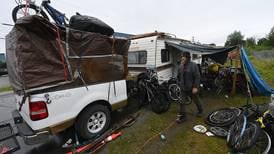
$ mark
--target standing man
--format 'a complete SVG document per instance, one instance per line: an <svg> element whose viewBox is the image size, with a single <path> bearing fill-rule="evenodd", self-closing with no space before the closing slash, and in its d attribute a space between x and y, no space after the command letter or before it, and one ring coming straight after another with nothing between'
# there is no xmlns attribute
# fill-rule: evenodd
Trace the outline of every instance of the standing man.
<svg viewBox="0 0 274 154"><path fill-rule="evenodd" d="M179 110L179 113L176 120L178 124L186 120L186 107L185 102L187 97L191 97L193 101L196 105L198 111L196 115L196 116L201 117L203 112L203 111L200 99L198 94L198 90L200 82L200 74L199 69L196 63L190 61L191 57L189 52L183 52L181 55L181 62L178 71L178 77L179 85L181 89L181 98Z"/></svg>

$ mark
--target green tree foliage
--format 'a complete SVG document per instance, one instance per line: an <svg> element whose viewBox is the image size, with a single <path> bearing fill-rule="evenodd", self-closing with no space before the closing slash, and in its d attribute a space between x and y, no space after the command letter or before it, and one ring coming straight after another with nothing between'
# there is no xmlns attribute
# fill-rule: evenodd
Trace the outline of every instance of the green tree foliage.
<svg viewBox="0 0 274 154"><path fill-rule="evenodd" d="M267 36L262 38L258 40L256 48L260 47L258 48L263 49L273 49L274 47L274 26L273 26L270 31L268 35Z"/></svg>
<svg viewBox="0 0 274 154"><path fill-rule="evenodd" d="M269 35L268 33L268 37L269 45L271 45L273 48L274 46L274 25L271 29Z"/></svg>
<svg viewBox="0 0 274 154"><path fill-rule="evenodd" d="M229 35L228 36L226 41L225 44L226 48L228 46L240 45L243 45L244 43L244 39L243 41L244 36L242 35L240 31L235 31Z"/></svg>
<svg viewBox="0 0 274 154"><path fill-rule="evenodd" d="M245 42L246 47L254 47L256 44L256 39L253 37L249 37L251 38L247 38Z"/></svg>
<svg viewBox="0 0 274 154"><path fill-rule="evenodd" d="M257 46L269 46L270 44L268 39L266 38L261 38L259 39L257 44L259 45Z"/></svg>

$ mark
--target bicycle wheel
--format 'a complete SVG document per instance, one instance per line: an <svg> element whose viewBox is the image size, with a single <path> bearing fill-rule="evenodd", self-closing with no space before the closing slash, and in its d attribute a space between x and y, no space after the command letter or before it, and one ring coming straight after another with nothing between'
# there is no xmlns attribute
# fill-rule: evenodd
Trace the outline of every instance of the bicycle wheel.
<svg viewBox="0 0 274 154"><path fill-rule="evenodd" d="M214 84L216 88L216 92L218 96L224 89L224 79L220 79L220 77L216 77L214 80Z"/></svg>
<svg viewBox="0 0 274 154"><path fill-rule="evenodd" d="M180 99L181 91L180 87L176 84L170 84L168 88L169 97L172 99L170 100L177 101Z"/></svg>
<svg viewBox="0 0 274 154"><path fill-rule="evenodd" d="M39 12L39 10L36 5L30 4L27 6L24 4L20 5L19 5L14 8L12 12L12 17L15 24L17 20L17 19L24 16L33 15L37 15ZM49 19L46 13L42 10L40 10L40 12L41 16L42 16L48 20L49 20ZM27 8L27 10L25 10L23 9Z"/></svg>
<svg viewBox="0 0 274 154"><path fill-rule="evenodd" d="M241 107L238 108L241 109L245 116L250 120L255 120L258 116L259 110L259 106L256 104L247 104L249 105L245 105Z"/></svg>
<svg viewBox="0 0 274 154"><path fill-rule="evenodd" d="M232 149L235 152L243 152L250 148L255 144L258 139L261 129L257 123L249 122L243 123L243 120L239 120L241 121L240 123L236 123L236 122L232 125L229 131L228 138L228 144Z"/></svg>
<svg viewBox="0 0 274 154"><path fill-rule="evenodd" d="M192 98L190 96L186 96L182 98L181 97L182 101L181 103L182 103L186 105L190 105L192 102Z"/></svg>
<svg viewBox="0 0 274 154"><path fill-rule="evenodd" d="M221 79L219 78L221 77L216 77L213 82L214 82L215 87L219 87L223 84L223 80Z"/></svg>
<svg viewBox="0 0 274 154"><path fill-rule="evenodd" d="M223 128L219 127L211 127L209 128L210 132L212 132L215 136L222 137L227 137L228 133L228 131Z"/></svg>
<svg viewBox="0 0 274 154"><path fill-rule="evenodd" d="M246 153L258 153L265 154L269 153L269 152L271 148L271 142L272 144L270 136L267 132L263 130L260 134L258 138L258 140L251 148L246 151Z"/></svg>
<svg viewBox="0 0 274 154"><path fill-rule="evenodd" d="M208 125L222 127L228 126L232 124L235 120L238 115L240 115L241 111L241 110L237 108L232 107L230 108L222 108L217 110L210 113L205 120L205 121Z"/></svg>

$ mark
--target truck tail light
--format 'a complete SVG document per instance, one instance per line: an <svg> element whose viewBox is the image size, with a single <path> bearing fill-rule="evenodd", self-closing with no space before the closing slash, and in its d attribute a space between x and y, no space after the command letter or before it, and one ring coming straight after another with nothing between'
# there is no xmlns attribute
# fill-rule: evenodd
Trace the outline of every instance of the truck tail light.
<svg viewBox="0 0 274 154"><path fill-rule="evenodd" d="M48 116L48 112L46 104L44 101L39 101L37 102L31 102L29 103L30 115L31 120L35 121L47 118Z"/></svg>

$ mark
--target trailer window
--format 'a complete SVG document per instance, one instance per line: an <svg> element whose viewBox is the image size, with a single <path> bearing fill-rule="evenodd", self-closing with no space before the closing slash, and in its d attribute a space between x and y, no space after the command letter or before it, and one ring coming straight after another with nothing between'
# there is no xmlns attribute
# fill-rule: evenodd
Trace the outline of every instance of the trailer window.
<svg viewBox="0 0 274 154"><path fill-rule="evenodd" d="M203 58L202 57L202 56L197 54L192 54L192 59L194 60Z"/></svg>
<svg viewBox="0 0 274 154"><path fill-rule="evenodd" d="M170 59L169 52L167 49L161 49L161 61L162 63L169 62Z"/></svg>
<svg viewBox="0 0 274 154"><path fill-rule="evenodd" d="M138 51L128 52L128 64L146 64L147 60L147 51L141 50L143 51Z"/></svg>
<svg viewBox="0 0 274 154"><path fill-rule="evenodd" d="M202 62L202 56L198 54L192 54L192 61L196 63L197 64L201 64Z"/></svg>

